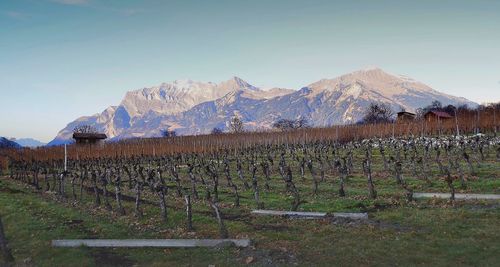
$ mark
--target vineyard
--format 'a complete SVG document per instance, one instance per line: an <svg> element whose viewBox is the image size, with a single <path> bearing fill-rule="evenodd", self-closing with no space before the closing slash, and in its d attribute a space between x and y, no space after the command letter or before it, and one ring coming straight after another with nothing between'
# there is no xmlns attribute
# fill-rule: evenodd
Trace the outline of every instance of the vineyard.
<svg viewBox="0 0 500 267"><path fill-rule="evenodd" d="M53 251L37 248L38 258L29 259L28 263L50 265L54 259L60 264L81 265L107 265L110 260L121 261L122 265L133 265L138 261L150 264L206 265L213 263L219 265L251 264L264 265L292 265L311 262L315 265L347 264L362 265L410 264L425 265L455 262L460 265L490 265L499 259L498 220L500 216L498 202L483 200L455 200L455 193L500 193L500 139L496 134L496 122L485 116L435 124L423 123L360 125L283 132L270 132L177 137L158 139L138 139L96 146L76 146L4 151L3 166L9 173L1 179L0 201L4 206L0 211L7 215L6 224L12 224L23 215L34 220L31 232L17 225L10 232L15 256L31 254L20 244L28 239L27 234L41 235L37 245L46 247L48 238L188 238L248 237L255 243L252 249L220 248L217 253L211 250L119 250L94 252L83 249ZM366 221L330 218L316 221L251 216L251 211L256 209L334 212L368 212L370 219ZM415 192L435 192L450 193L450 199L415 199ZM61 253L72 253L87 260L75 264ZM391 261L382 257L381 252L399 256ZM480 130L488 134L472 134ZM439 258L428 257L429 252ZM474 243L470 239L482 238Z"/></svg>

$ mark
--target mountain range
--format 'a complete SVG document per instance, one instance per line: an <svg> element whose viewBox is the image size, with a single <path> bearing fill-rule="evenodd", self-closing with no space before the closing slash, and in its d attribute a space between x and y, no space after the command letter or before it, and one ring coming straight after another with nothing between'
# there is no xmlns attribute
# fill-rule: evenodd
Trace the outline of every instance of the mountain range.
<svg viewBox="0 0 500 267"><path fill-rule="evenodd" d="M325 126L354 123L360 120L366 107L372 102L388 103L395 112L401 110L414 111L418 108L426 106L437 100L444 104L477 106L477 104L469 100L439 92L424 84L405 76L390 74L377 67L353 72L333 79L323 79L296 90L281 88L274 88L267 90L256 87L237 77L221 83L207 83L188 80L176 81L149 88L144 88L128 92L118 106L110 106L102 112L94 115L81 117L68 124L48 145L57 145L70 142L74 127L84 124L93 125L98 131L106 133L112 140L127 138L160 136L161 130L168 129L182 135L206 134L216 127L226 131L228 122L234 115L239 116L248 130L269 129L275 121L281 118L289 119L304 118L313 126Z"/></svg>
<svg viewBox="0 0 500 267"><path fill-rule="evenodd" d="M33 147L31 148L44 146L47 144L45 143L40 141L32 138L11 138L10 140L14 142L15 142L23 147Z"/></svg>
<svg viewBox="0 0 500 267"><path fill-rule="evenodd" d="M28 147L32 148L39 147L47 145L47 144L35 139L31 138L22 138L16 139L18 138L12 138L0 137L1 138L0 143L0 148L13 148Z"/></svg>
<svg viewBox="0 0 500 267"><path fill-rule="evenodd" d="M0 137L0 148L21 148L21 145L4 137Z"/></svg>

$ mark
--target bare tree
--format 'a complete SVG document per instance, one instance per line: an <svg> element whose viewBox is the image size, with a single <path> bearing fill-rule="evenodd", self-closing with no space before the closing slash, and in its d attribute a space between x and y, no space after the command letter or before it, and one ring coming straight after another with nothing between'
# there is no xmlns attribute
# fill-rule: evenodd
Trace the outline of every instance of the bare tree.
<svg viewBox="0 0 500 267"><path fill-rule="evenodd" d="M244 131L243 123L239 116L234 116L229 123L229 127L232 133L240 133Z"/></svg>
<svg viewBox="0 0 500 267"><path fill-rule="evenodd" d="M293 120L285 119L280 119L275 122L274 122L272 126L277 129L283 131L289 130L293 129Z"/></svg>
<svg viewBox="0 0 500 267"><path fill-rule="evenodd" d="M211 132L212 135L222 134L223 132L223 130L217 127L214 127Z"/></svg>
<svg viewBox="0 0 500 267"><path fill-rule="evenodd" d="M83 125L76 126L73 131L75 133L98 133L97 129L93 126L85 124L81 124Z"/></svg>
<svg viewBox="0 0 500 267"><path fill-rule="evenodd" d="M392 122L394 113L389 105L382 103L373 103L373 101L365 112L363 117L360 123L364 124L375 123L385 123Z"/></svg>
<svg viewBox="0 0 500 267"><path fill-rule="evenodd" d="M190 195L186 195L184 196L186 205L187 230L189 231L193 231L194 229L192 222L192 210L191 197Z"/></svg>
<svg viewBox="0 0 500 267"><path fill-rule="evenodd" d="M441 109L442 107L442 103L440 101L436 100L434 100L430 106L433 109Z"/></svg>
<svg viewBox="0 0 500 267"><path fill-rule="evenodd" d="M164 137L173 137L177 136L177 134L174 130L162 129L161 132L161 136Z"/></svg>
<svg viewBox="0 0 500 267"><path fill-rule="evenodd" d="M222 213L220 211L218 204L213 202L210 199L209 202L210 205L214 210L217 220L219 227L219 232L220 238L221 238L225 239L229 237L227 229L225 226L223 219Z"/></svg>
<svg viewBox="0 0 500 267"><path fill-rule="evenodd" d="M304 118L301 117L297 119L280 119L273 123L273 127L282 131L294 130L297 129L307 128L309 125L308 121Z"/></svg>

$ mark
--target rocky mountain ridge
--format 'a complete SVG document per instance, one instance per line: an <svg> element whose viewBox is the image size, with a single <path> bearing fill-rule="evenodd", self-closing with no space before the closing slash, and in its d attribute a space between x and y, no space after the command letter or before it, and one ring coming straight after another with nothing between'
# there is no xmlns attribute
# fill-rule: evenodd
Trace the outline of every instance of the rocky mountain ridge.
<svg viewBox="0 0 500 267"><path fill-rule="evenodd" d="M281 118L293 119L299 117L307 119L312 126L326 126L337 124L355 123L360 119L365 108L372 102L380 102L390 105L395 112L403 108L408 111L414 111L418 108L428 105L435 99L445 104L461 105L465 104L473 106L477 104L464 98L448 95L437 91L424 84L407 77L389 74L378 68L357 71L332 79L323 79L297 90L277 88L266 90L256 87L237 77L221 83L199 82L188 80L165 83L155 87L141 89L128 92L118 106L111 106L99 114L79 118L66 126L49 145L57 145L71 141L72 130L78 125L88 124L105 133L112 139L159 136L162 129L174 130L179 134L207 134L215 127L226 130L228 121L235 115L241 117L246 128L250 130L271 128L272 123Z"/></svg>

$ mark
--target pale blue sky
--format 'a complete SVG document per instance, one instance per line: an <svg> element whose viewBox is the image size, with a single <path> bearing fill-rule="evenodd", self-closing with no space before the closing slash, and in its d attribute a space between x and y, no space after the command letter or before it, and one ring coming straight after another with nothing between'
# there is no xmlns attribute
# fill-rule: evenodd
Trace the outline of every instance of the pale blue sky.
<svg viewBox="0 0 500 267"><path fill-rule="evenodd" d="M140 1L108 0L0 0L0 136L17 137L32 137L48 142L69 122L80 116L100 112L110 105L118 104L127 90L140 88L178 79L188 79L219 82L237 76L256 86L299 88L322 78L333 78L342 74L369 66L378 66L391 73L404 74L423 82L440 91L466 97L477 102L500 101L500 1L421 0L417 1L331 1L277 1L267 0L237 1L144 0Z"/></svg>

